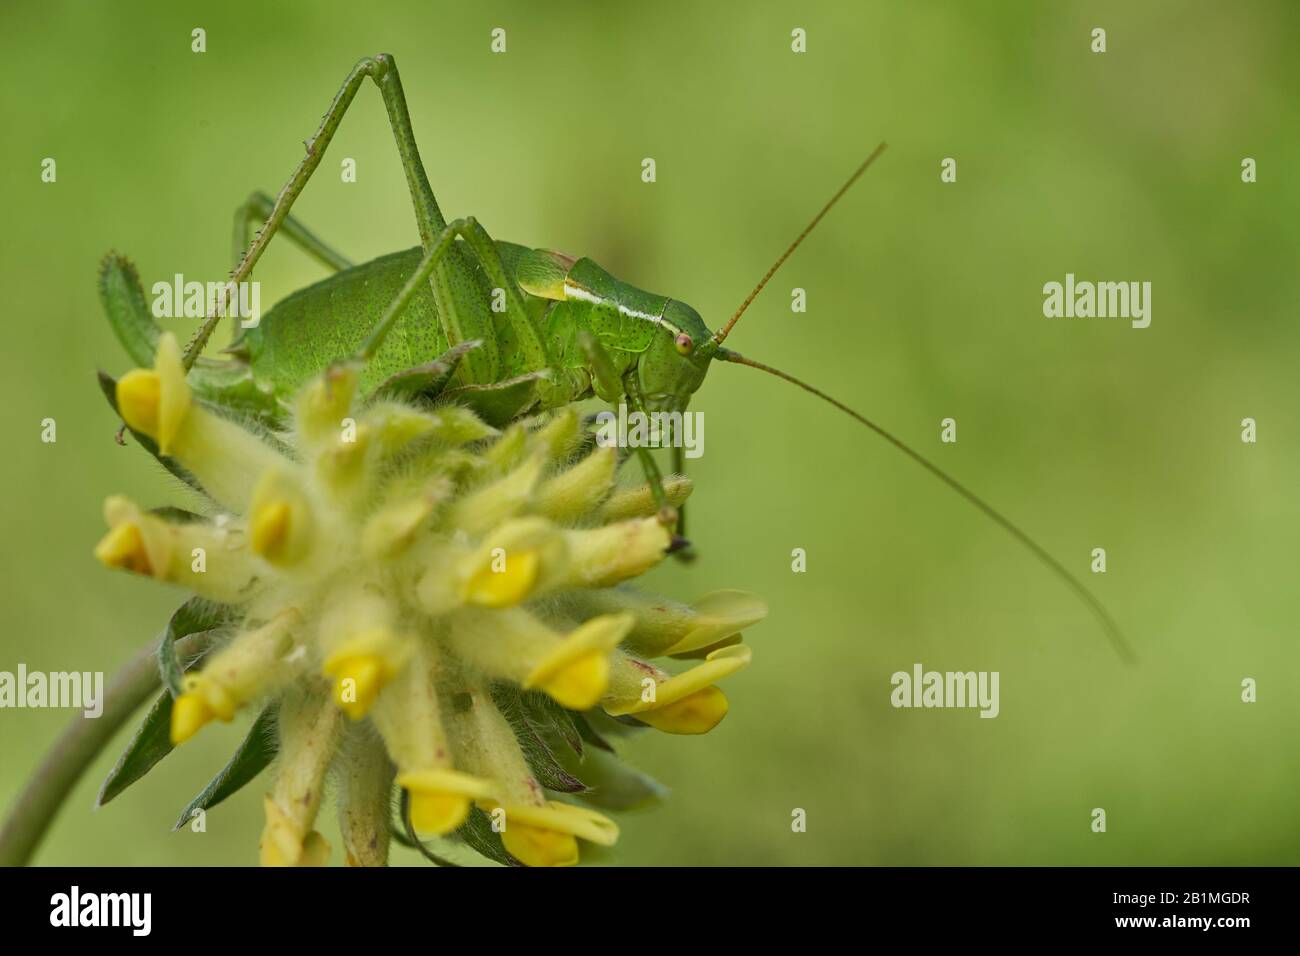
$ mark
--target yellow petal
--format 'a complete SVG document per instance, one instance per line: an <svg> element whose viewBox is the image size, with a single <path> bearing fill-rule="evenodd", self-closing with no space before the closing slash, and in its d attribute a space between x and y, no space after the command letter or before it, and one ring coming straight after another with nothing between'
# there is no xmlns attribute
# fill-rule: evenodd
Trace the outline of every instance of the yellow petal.
<svg viewBox="0 0 1300 956"><path fill-rule="evenodd" d="M635 713L637 719L663 732L675 734L692 735L707 733L715 727L728 713L728 702L724 693L716 687L709 686L661 708Z"/></svg>
<svg viewBox="0 0 1300 956"><path fill-rule="evenodd" d="M738 644L720 648L710 653L704 662L657 685L654 700L644 700L639 696L624 700L613 700L603 705L606 712L616 716L632 714L640 719L643 713L655 710L660 710L712 685L717 681L744 668L750 663L752 652L748 645ZM725 704L717 719L726 713Z"/></svg>
<svg viewBox="0 0 1300 956"><path fill-rule="evenodd" d="M465 595L467 603L490 608L509 607L519 603L528 596L537 580L541 562L537 550L525 549L505 555L503 570L495 571L490 564L473 575L467 583Z"/></svg>
<svg viewBox="0 0 1300 956"><path fill-rule="evenodd" d="M613 846L619 837L619 828L613 820L594 810L557 801L549 801L543 805L514 805L505 808L506 832L517 825L569 834L603 846ZM488 803L486 808L493 809L497 805Z"/></svg>
<svg viewBox="0 0 1300 956"><path fill-rule="evenodd" d="M470 774L447 768L439 768L404 772L396 777L396 784L410 791L435 791L461 794L476 800L486 800L491 798L494 791L492 784L488 781Z"/></svg>
<svg viewBox="0 0 1300 956"><path fill-rule="evenodd" d="M145 545L144 538L139 526L133 523L123 523L111 529L94 549L94 556L107 567L125 569L139 574L152 575L153 571Z"/></svg>
<svg viewBox="0 0 1300 956"><path fill-rule="evenodd" d="M185 377L180 348L173 333L166 333L159 337L154 370L137 369L127 373L118 381L115 391L119 413L131 428L156 440L161 453L168 455L190 408L191 394Z"/></svg>
<svg viewBox="0 0 1300 956"><path fill-rule="evenodd" d="M180 745L213 719L214 715L201 693L191 691L179 694L173 702L170 723L170 738L173 745Z"/></svg>
<svg viewBox="0 0 1300 956"><path fill-rule="evenodd" d="M154 369L132 371L119 380L115 390L119 411L128 425L156 441L159 453L174 457L212 499L224 509L247 515L249 476L259 474L273 466L290 464L280 450L236 421L195 405L174 335L160 335Z"/></svg>
<svg viewBox="0 0 1300 956"><path fill-rule="evenodd" d="M205 673L192 673L184 676L182 683L182 694L178 696L177 700L186 695L194 695L201 699L210 716L206 719L218 719L224 722L230 722L239 704L227 688L218 683Z"/></svg>
<svg viewBox="0 0 1300 956"><path fill-rule="evenodd" d="M152 438L156 438L158 434L161 385L157 371L142 369L135 369L125 374L116 384L116 401L119 413L129 427Z"/></svg>
<svg viewBox="0 0 1300 956"><path fill-rule="evenodd" d="M508 823L501 837L506 850L523 864L532 867L557 867L575 865L579 859L579 850L576 838L569 834L518 823Z"/></svg>
<svg viewBox="0 0 1300 956"><path fill-rule="evenodd" d="M301 483L301 477L296 469L273 465L261 474L248 501L249 527L249 544L252 551L270 563L280 567L301 563L310 556L316 527L313 509Z"/></svg>
<svg viewBox="0 0 1300 956"><path fill-rule="evenodd" d="M155 359L155 368L159 384L159 403L157 417L157 438L160 452L168 454L190 410L191 394L185 376L181 350L175 336L165 332L159 339Z"/></svg>
<svg viewBox="0 0 1300 956"><path fill-rule="evenodd" d="M415 791L410 793L409 806L411 825L418 834L444 835L458 828L467 818L471 802L469 798L460 794L436 791L428 792Z"/></svg>
<svg viewBox="0 0 1300 956"><path fill-rule="evenodd" d="M634 615L623 613L597 616L577 628L544 657L533 669L523 683L525 689L539 687L564 706L576 710L585 710L597 704L607 691L610 670L608 659L609 652L626 636L635 622Z"/></svg>
<svg viewBox="0 0 1300 956"><path fill-rule="evenodd" d="M390 677L390 670L385 661L377 654L366 654L346 657L333 658L325 665L325 673L335 678L334 695L336 704L354 721L364 718L373 704L379 692Z"/></svg>
<svg viewBox="0 0 1300 956"><path fill-rule="evenodd" d="M253 514L250 529L250 543L253 551L272 561L279 553L287 536L291 513L290 505L282 500L275 500L260 505Z"/></svg>
<svg viewBox="0 0 1300 956"><path fill-rule="evenodd" d="M604 695L608 685L610 668L607 651L589 651L573 661L537 685L563 707L573 710L586 710L596 705Z"/></svg>
<svg viewBox="0 0 1300 956"><path fill-rule="evenodd" d="M409 808L412 826L418 833L443 835L459 827L467 817L472 800L490 800L494 789L490 782L468 774L446 768L404 772L396 777L397 784L405 789L409 796Z"/></svg>

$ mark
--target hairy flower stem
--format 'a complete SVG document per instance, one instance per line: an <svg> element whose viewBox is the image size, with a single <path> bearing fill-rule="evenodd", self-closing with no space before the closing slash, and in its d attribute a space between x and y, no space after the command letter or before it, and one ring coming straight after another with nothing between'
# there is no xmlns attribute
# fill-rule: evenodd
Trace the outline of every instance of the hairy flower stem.
<svg viewBox="0 0 1300 956"><path fill-rule="evenodd" d="M144 645L114 676L105 689L102 715L91 720L78 713L71 721L15 801L0 832L0 866L22 866L28 863L66 798L103 747L109 743L124 723L160 689L161 681L157 661L159 638ZM197 658L210 644L210 634L202 633L187 637L176 643L179 656L183 663Z"/></svg>

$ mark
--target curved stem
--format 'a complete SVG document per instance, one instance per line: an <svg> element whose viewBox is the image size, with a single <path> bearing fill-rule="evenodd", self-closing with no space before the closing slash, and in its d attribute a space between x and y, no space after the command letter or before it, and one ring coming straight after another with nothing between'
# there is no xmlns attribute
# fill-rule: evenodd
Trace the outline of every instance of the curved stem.
<svg viewBox="0 0 1300 956"><path fill-rule="evenodd" d="M156 660L158 640L154 639L146 645L115 675L104 693L103 712L98 719L90 719L78 714L60 736L15 802L0 833L0 866L26 865L69 793L100 751L134 712L160 688L161 681Z"/></svg>

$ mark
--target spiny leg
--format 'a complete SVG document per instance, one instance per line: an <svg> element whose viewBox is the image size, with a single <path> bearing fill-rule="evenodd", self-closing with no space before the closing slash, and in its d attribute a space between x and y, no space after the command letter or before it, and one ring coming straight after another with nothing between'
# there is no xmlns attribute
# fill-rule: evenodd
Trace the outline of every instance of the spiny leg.
<svg viewBox="0 0 1300 956"><path fill-rule="evenodd" d="M378 351L388 333L423 283L428 281L443 258L453 247L457 236L465 239L471 253L478 257L490 281L504 290L507 302L507 315L529 364L535 368L547 368L548 359L537 331L530 322L518 288L508 274L495 244L480 224L471 216L448 223L439 233L398 294L391 302L362 345L354 359L361 362L368 362ZM466 340L452 328L445 327L449 346L456 347Z"/></svg>
<svg viewBox="0 0 1300 956"><path fill-rule="evenodd" d="M238 267L250 243L253 225L267 223L273 214L275 200L263 191L254 191L236 211L234 223L232 247L232 261L234 269ZM287 215L279 226L282 234L331 271L337 272L352 268L354 263L335 250L318 237L293 215Z"/></svg>
<svg viewBox="0 0 1300 956"><path fill-rule="evenodd" d="M399 76L391 54L380 55L361 59L350 73L328 109L316 133L305 143L306 155L276 198L264 225L233 271L230 282L232 286L246 279L274 236L284 223L294 202L319 165L325 151L357 92L368 76L376 83L383 99L410 191L422 244L427 252L445 224L420 160ZM221 291L214 308L186 346L183 362L188 371L206 345L226 306L227 286Z"/></svg>
<svg viewBox="0 0 1300 956"><path fill-rule="evenodd" d="M592 372L599 385L598 391L607 395L619 393L623 394L632 410L644 413L644 406L630 380L621 380L605 348L589 330L583 330L579 337L579 343L591 366ZM677 525L679 514L677 509L669 503L663 487L663 478L657 463L648 448L639 446L634 449L650 487L651 493L657 508L659 522L669 528ZM676 550L686 544L682 538L682 544L674 542Z"/></svg>
<svg viewBox="0 0 1300 956"><path fill-rule="evenodd" d="M679 443L674 443L672 450L673 470L675 474L684 477L686 473L684 447ZM686 504L684 503L678 506L678 520L676 532L680 537L688 540L686 518ZM692 546L688 545L673 553L679 561L690 563L698 556Z"/></svg>
<svg viewBox="0 0 1300 956"><path fill-rule="evenodd" d="M467 220L457 219L442 228L395 298L391 301L360 347L353 360L363 364L369 362L377 353L388 333L407 307L423 283L427 282L440 261L450 248L460 230L466 228ZM460 345L461 341L453 341L449 334L447 343L451 346Z"/></svg>
<svg viewBox="0 0 1300 956"><path fill-rule="evenodd" d="M680 444L674 444L672 450L673 472L677 475L685 476L684 449ZM683 504L679 509L679 523L678 528L680 533L684 536L686 527L685 522L685 505Z"/></svg>
<svg viewBox="0 0 1300 956"><path fill-rule="evenodd" d="M254 191L236 211L232 239L232 269L238 267L249 245L254 224L265 224L274 210L274 200L264 191ZM331 271L339 272L353 267L352 262L327 244L306 227L298 218L291 214L285 217L280 227L280 233ZM243 330L239 323L232 322L231 333L232 342L237 341Z"/></svg>
<svg viewBox="0 0 1300 956"><path fill-rule="evenodd" d="M470 251L478 260L493 287L503 290L506 302L506 315L518 342L528 368L539 369L550 367L550 360L540 335L529 319L520 289L507 269L496 244L472 215L458 221L457 234L464 239Z"/></svg>

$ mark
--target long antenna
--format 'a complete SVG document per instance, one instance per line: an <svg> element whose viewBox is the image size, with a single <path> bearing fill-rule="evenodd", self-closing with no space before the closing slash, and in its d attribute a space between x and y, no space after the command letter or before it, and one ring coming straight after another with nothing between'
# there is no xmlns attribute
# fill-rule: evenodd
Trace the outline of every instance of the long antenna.
<svg viewBox="0 0 1300 956"><path fill-rule="evenodd" d="M712 336L712 342L717 345L724 341L741 316L785 261L811 232L828 212L887 147L886 142L881 142L869 156L864 160L769 269L759 282L724 326Z"/></svg>
<svg viewBox="0 0 1300 956"><path fill-rule="evenodd" d="M881 426L818 389L787 373L758 361L747 358L730 349L721 348L715 357L724 361L761 370L793 384L827 402L867 427L893 445L955 491L1014 537L1060 578L1089 608L1100 623L1118 654L1128 665L1136 664L1136 655L1102 602L1072 573L1024 531L938 466Z"/></svg>

